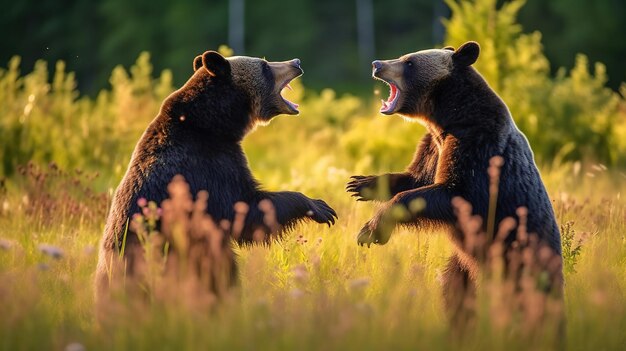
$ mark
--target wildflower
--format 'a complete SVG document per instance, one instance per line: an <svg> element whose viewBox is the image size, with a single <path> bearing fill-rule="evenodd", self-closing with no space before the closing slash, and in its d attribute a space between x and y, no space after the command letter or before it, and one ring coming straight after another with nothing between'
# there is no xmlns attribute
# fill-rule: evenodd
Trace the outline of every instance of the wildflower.
<svg viewBox="0 0 626 351"><path fill-rule="evenodd" d="M92 255L95 251L95 247L92 245L88 245L84 247L83 251L85 255Z"/></svg>
<svg viewBox="0 0 626 351"><path fill-rule="evenodd" d="M574 174L574 176L578 176L579 172L580 173L582 166L580 161L576 161L573 166L573 168L572 170Z"/></svg>
<svg viewBox="0 0 626 351"><path fill-rule="evenodd" d="M290 291L290 293L291 297L295 298L299 298L303 296L304 294L304 293L301 289L295 288Z"/></svg>
<svg viewBox="0 0 626 351"><path fill-rule="evenodd" d="M7 250L8 250L12 248L13 244L11 241L4 239L0 239L0 249Z"/></svg>
<svg viewBox="0 0 626 351"><path fill-rule="evenodd" d="M602 172L607 170L607 167L605 165L601 164L596 164L592 165L592 167L593 170L598 172Z"/></svg>
<svg viewBox="0 0 626 351"><path fill-rule="evenodd" d="M296 281L305 281L308 277L308 273L306 268L304 264L299 264L292 269L293 276Z"/></svg>
<svg viewBox="0 0 626 351"><path fill-rule="evenodd" d="M137 201L138 206L143 208L143 207L147 206L147 201L146 199L142 197L143 198L139 198Z"/></svg>
<svg viewBox="0 0 626 351"><path fill-rule="evenodd" d="M39 251L54 258L55 259L61 259L63 256L63 252L60 248L47 244L40 244L38 247Z"/></svg>
<svg viewBox="0 0 626 351"><path fill-rule="evenodd" d="M368 277L360 277L362 278L357 278L350 281L349 283L349 287L354 290L359 290L369 286L370 282L370 278Z"/></svg>
<svg viewBox="0 0 626 351"><path fill-rule="evenodd" d="M136 214L133 214L131 223L130 223L134 231L135 230L136 232L138 226L143 226L144 222L144 216L138 213L134 213Z"/></svg>
<svg viewBox="0 0 626 351"><path fill-rule="evenodd" d="M77 342L72 342L65 347L65 351L85 351L86 349L83 345Z"/></svg>

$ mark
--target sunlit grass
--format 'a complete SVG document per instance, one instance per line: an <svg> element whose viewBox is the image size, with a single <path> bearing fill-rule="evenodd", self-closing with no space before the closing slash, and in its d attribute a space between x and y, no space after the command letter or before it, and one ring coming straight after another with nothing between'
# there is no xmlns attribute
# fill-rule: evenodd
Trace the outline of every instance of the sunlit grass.
<svg viewBox="0 0 626 351"><path fill-rule="evenodd" d="M481 312L476 332L462 342L451 337L443 311L438 276L452 250L445 235L439 232L416 234L406 230L397 231L388 245L365 248L356 245L355 234L371 213L374 205L354 202L341 190L344 174L325 176L312 172L318 186L337 210L341 219L331 228L314 224L300 225L280 242L270 246L235 247L240 270L240 285L216 309L193 312L175 305L154 305L138 309L111 307L121 317L113 326L99 327L95 320L92 286L99 240L104 218L94 217L78 223L69 216L56 216L52 219L29 215L28 205L24 202L22 189L11 189L1 200L6 203L0 215L0 236L5 244L0 252L0 347L7 350L60 349L76 341L90 350L99 349L339 349L551 349L551 344L534 343L514 335L497 334L489 322L490 314ZM619 173L602 172L594 177L576 177L569 171L560 175L564 181L552 182L552 172L546 172L559 223L570 221L583 245L574 270L566 274L567 349L620 349L626 341L623 331L626 326L626 270L626 205L621 195L626 188L611 177L620 177ZM40 244L52 245L63 253L59 259L40 251ZM490 297L483 294L478 298L488 302ZM49 189L50 194L57 194L59 189Z"/></svg>

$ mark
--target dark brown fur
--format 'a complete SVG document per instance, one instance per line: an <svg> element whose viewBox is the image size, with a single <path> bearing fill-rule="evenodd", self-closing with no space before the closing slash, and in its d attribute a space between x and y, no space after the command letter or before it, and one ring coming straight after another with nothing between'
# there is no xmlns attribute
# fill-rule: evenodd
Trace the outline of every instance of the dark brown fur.
<svg viewBox="0 0 626 351"><path fill-rule="evenodd" d="M265 234L294 226L297 222L308 219L331 225L336 219L336 212L322 200L309 198L300 193L291 191L271 192L263 190L250 171L241 143L245 135L260 123L266 123L279 114L298 114L297 110L281 98L280 91L286 83L301 74L300 61L268 62L262 59L246 57L225 58L215 52L209 51L193 60L195 72L182 88L174 92L163 102L160 112L147 128L134 150L127 172L115 193L103 236L96 278L97 292L106 290L111 272L115 270L116 255L123 251L128 264L126 268L116 267L132 276L132 261L140 250L137 236L130 229L126 236L126 247L122 247L124 235L131 217L140 211L137 201L141 198L159 203L168 197L167 186L175 175L182 175L187 182L194 197L202 189L209 193L207 211L216 223L224 220L233 221L235 214L233 204L243 202L250 206L239 241L245 243L253 243L253 234L259 229ZM269 227L259 206L263 200L270 200L274 207L278 229Z"/></svg>
<svg viewBox="0 0 626 351"><path fill-rule="evenodd" d="M474 294L478 269L485 263L484 256L465 250L466 236L457 225L457 218L451 203L453 197L461 197L473 204L472 214L483 218L483 231L486 231L489 202L489 178L487 171L491 157L498 156L503 158L495 218L495 227L508 216L519 220L516 212L519 207L528 208L527 231L534 234L560 258L561 253L560 236L550 200L545 189L526 138L517 128L505 104L471 65L477 59L479 51L478 44L470 42L455 51L449 49L420 51L394 60L374 62L374 76L399 88L398 102L392 110L382 112L388 114L397 113L425 124L428 131L418 145L413 161L405 172L384 174L380 176L354 176L347 186L348 191L362 201L375 200L383 201L381 207L362 229L358 236L359 244L386 244L397 223L421 228L435 224L448 228L457 251L450 260L443 277L444 299L454 323L462 324L471 313L463 308L463 301ZM562 286L562 274L559 266L558 271L551 272L552 290L560 294ZM505 252L518 237L516 227L504 235ZM425 199L425 207L418 211L410 211L411 203L417 199ZM395 218L390 210L396 206L406 209L404 218ZM389 183L389 198L380 197L377 187Z"/></svg>

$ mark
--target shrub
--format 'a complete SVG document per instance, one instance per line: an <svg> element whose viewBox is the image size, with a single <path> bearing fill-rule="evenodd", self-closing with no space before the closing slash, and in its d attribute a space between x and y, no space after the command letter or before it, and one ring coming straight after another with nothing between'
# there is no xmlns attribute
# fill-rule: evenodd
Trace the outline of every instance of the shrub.
<svg viewBox="0 0 626 351"><path fill-rule="evenodd" d="M517 13L524 4L524 0L507 1L498 9L496 0L473 0L460 2L453 0L446 0L452 11L451 19L444 21L447 31L446 45L458 46L469 39L481 43L481 59L474 65L507 103L518 126L527 136L540 162L584 160L596 161L611 164L625 164L624 131L615 129L626 122L626 102L623 96L606 87L607 77L605 66L599 62L595 64L593 72L590 72L587 56L581 54L577 57L575 66L569 72L563 67L553 77L550 73L549 63L544 54L540 32L525 34L516 20Z"/></svg>
<svg viewBox="0 0 626 351"><path fill-rule="evenodd" d="M65 73L65 64L61 61L57 62L51 83L47 63L38 60L32 72L21 77L19 69L20 57L12 57L7 70L0 70L0 158L0 175L9 176L14 174L18 165L33 161L39 164L47 164L53 161L66 170L77 168L102 171L107 175L121 176L136 140L149 121L156 115L162 99L172 91L170 72L165 70L157 80L152 78L152 67L147 53L142 53L128 74L121 66L115 68L111 77L111 90L102 90L95 99L80 97L76 87L74 73Z"/></svg>

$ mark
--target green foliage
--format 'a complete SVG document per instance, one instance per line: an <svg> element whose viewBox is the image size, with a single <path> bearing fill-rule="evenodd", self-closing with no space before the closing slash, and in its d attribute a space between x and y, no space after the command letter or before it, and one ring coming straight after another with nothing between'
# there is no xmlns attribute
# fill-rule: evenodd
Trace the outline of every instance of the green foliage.
<svg viewBox="0 0 626 351"><path fill-rule="evenodd" d="M626 161L624 135L616 132L615 127L626 122L626 102L622 96L606 87L607 79L605 65L597 63L592 74L586 56L578 54L575 67L569 72L561 68L553 78L550 74L550 64L544 55L540 32L525 34L515 19L525 0L506 2L498 9L496 0L475 0L461 2L446 0L452 11L452 17L445 23L448 33L446 45L458 46L469 39L481 43L481 56L475 66L508 105L517 124L526 135L540 161L552 163L555 158L558 162L584 159L611 164L622 164Z"/></svg>
<svg viewBox="0 0 626 351"><path fill-rule="evenodd" d="M582 52L588 55L591 61L601 61L607 65L610 78L609 86L616 90L626 78L626 66L623 62L626 55L626 46L621 38L626 31L626 1L616 1L552 0L548 1L536 0L528 0L526 6L519 12L519 19L526 29L542 31L545 45L545 52L550 60L551 66L555 71L560 67L574 67L576 54Z"/></svg>
<svg viewBox="0 0 626 351"><path fill-rule="evenodd" d="M579 55L575 67L569 72L561 68L553 78L550 74L549 64L543 53L540 32L525 34L516 22L516 15L525 2L520 0L505 3L498 10L495 0L480 0L461 2L448 0L454 15L445 24L448 31L446 43L456 46L469 39L478 40L482 46L481 58L475 65L507 103L520 128L527 136L540 162L557 164L573 160L590 160L616 165L626 165L626 104L624 98L606 87L607 77L605 67L597 62L593 72L589 72L587 56ZM0 70L0 137L0 174L7 176L14 174L16 165L32 160L42 164L54 161L63 167L84 168L102 172L113 185L125 169L132 147L147 124L156 114L163 98L173 90L171 72L166 70L155 80L149 55L143 52L128 72L121 66L115 67L110 78L111 88L102 90L95 99L79 97L74 74L66 72L64 63L59 61L52 76L45 62L38 61L33 71L21 77L18 57L12 58L7 69ZM300 121L293 124L290 118L281 117L259 136L254 136L246 143L280 146L294 162L293 168L332 162L359 170L400 168L407 163L423 130L419 125L406 123L396 118L373 118L374 105L353 96L339 96L332 90L305 93L300 86L297 100L304 99ZM315 141L315 146L327 156L320 159L288 146L291 141L282 137L284 133ZM253 150L251 154L252 163L262 168L282 169L277 161L272 164Z"/></svg>
<svg viewBox="0 0 626 351"><path fill-rule="evenodd" d="M63 3L24 0L11 3L0 15L0 30L4 33L17 33L21 35L7 35L0 43L0 60L4 65L14 53L20 55L29 71L38 59L54 62L64 59L69 70L76 72L81 92L94 95L106 85L109 73L117 63L129 67L143 50L155 54L153 62L158 71L167 68L173 71L176 85L182 84L192 65L189 58L228 41L229 1L213 1L119 0L75 0ZM320 90L328 86L341 87L340 91L356 91L365 95L371 86L367 80L368 64L373 58L360 60L357 56L357 17L355 1L311 0L278 1L274 0L246 0L245 5L245 52L237 53L253 56L266 56L274 61L297 57L303 60L308 76L304 78L307 86ZM547 55L553 67L573 67L575 54L580 51L587 53L592 60L606 63L611 77L610 87L617 89L626 76L623 60L626 55L626 46L620 38L626 31L626 2L614 0L577 1L567 0L529 0L519 16L523 27L543 32ZM440 43L444 37L438 18L450 16L442 0L393 0L379 1L367 0L372 3L376 58L389 58Z"/></svg>
<svg viewBox="0 0 626 351"><path fill-rule="evenodd" d="M581 253L582 247L582 240L576 237L576 233L573 227L574 223L573 221L569 221L564 224L560 227L561 234L563 253L563 268L566 273L571 273L575 272L575 266L578 262Z"/></svg>
<svg viewBox="0 0 626 351"><path fill-rule="evenodd" d="M101 171L108 177L112 175L118 176L124 171L123 166L137 139L147 124L156 114L161 102L172 90L172 75L166 69L158 79L153 79L149 53L142 53L129 73L120 66L116 67L111 76L111 90L104 90L93 100L87 97L80 98L76 86L74 74L65 72L65 64L60 60L51 79L46 62L38 61L33 71L22 77L19 71L19 57L13 57L8 68L0 71L0 160L0 175L13 175L17 165L25 164L30 160L40 164L46 164L53 161L65 168L82 168Z"/></svg>
<svg viewBox="0 0 626 351"><path fill-rule="evenodd" d="M447 44L457 46L469 39L480 41L482 48L481 57L475 65L507 103L519 127L527 136L539 161L544 164L556 164L577 160L586 160L621 166L626 165L626 103L623 97L626 86L619 95L606 87L607 77L605 67L598 62L591 73L586 55L579 55L572 71L560 69L554 77L550 75L549 63L543 53L540 32L525 34L516 22L516 15L525 2L518 0L505 3L498 10L495 0L481 0L458 2L449 0L454 15L445 24L448 30ZM24 75L20 74L20 58L14 57L6 69L0 69L0 175L14 175L16 166L32 160L42 165L54 161L62 167L79 168L101 172L103 185L114 186L124 171L134 144L150 120L155 116L164 97L173 90L173 75L168 69L155 79L149 54L143 52L129 71L120 66L115 67L109 80L111 87L100 92L96 98L80 97L74 73L67 73L63 62L57 62L54 72L50 73L45 61L38 61L33 71ZM396 117L375 117L376 103L350 95L338 96L334 90L304 91L298 80L296 100L301 102L302 115L295 124L291 117L280 117L260 133L255 133L246 141L252 165L262 171L273 171L271 179L316 165L321 171L333 163L339 171L346 168L364 172L386 169L400 170L409 162L417 141L424 132L419 124L408 124ZM291 168L283 167L281 158L265 158L256 146L277 147L291 161ZM298 140L311 140L319 153L303 152L302 148L294 148L284 135L291 135ZM386 87L381 84L374 96L386 94ZM221 47L224 54L233 55L227 47Z"/></svg>

